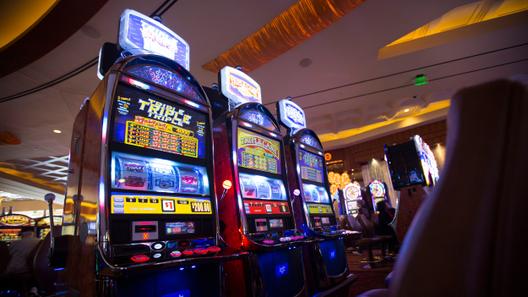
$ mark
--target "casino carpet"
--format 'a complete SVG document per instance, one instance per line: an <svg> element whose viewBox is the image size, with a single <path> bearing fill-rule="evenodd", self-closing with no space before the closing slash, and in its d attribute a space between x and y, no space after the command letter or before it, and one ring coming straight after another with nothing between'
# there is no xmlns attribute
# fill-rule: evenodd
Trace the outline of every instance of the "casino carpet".
<svg viewBox="0 0 528 297"><path fill-rule="evenodd" d="M357 295L363 292L371 289L380 288L385 288L384 278L391 272L393 267L393 263L385 263L381 265L374 267L370 267L359 261L366 256L366 252L363 253L363 255L355 254L347 250L347 255L349 268L353 274L357 275L357 280L353 283L349 290L349 294L348 296L352 297Z"/></svg>

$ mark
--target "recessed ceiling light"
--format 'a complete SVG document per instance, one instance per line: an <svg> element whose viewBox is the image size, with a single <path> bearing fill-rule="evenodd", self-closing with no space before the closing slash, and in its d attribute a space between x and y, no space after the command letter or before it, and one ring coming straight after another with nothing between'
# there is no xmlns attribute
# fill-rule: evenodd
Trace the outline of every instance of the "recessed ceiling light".
<svg viewBox="0 0 528 297"><path fill-rule="evenodd" d="M59 134L63 132L62 131L57 129L55 129L54 128L53 133Z"/></svg>
<svg viewBox="0 0 528 297"><path fill-rule="evenodd" d="M411 109L408 108L404 109L404 112L409 112L410 110Z"/></svg>
<svg viewBox="0 0 528 297"><path fill-rule="evenodd" d="M312 64L312 60L309 58L305 58L301 60L300 59L299 65L304 68L308 67Z"/></svg>

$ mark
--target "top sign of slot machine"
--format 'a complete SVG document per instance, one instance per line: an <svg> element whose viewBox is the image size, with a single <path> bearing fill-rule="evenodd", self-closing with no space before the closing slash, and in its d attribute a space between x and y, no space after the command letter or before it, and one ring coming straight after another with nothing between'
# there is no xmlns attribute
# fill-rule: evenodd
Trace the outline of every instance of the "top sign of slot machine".
<svg viewBox="0 0 528 297"><path fill-rule="evenodd" d="M84 105L76 119L72 140L70 169L73 173L68 179L67 207L64 211L63 236L77 237L81 247L69 249L65 269L70 276L68 286L86 296L105 295L110 287L114 296L221 296L222 281L221 270L222 261L233 258L238 255L225 253L218 245L216 200L213 186L212 137L209 102L200 85L189 72L189 47L184 40L162 24L135 11L127 10L121 15L119 47L121 54L105 74L93 95ZM87 278L95 281L80 281Z"/></svg>
<svg viewBox="0 0 528 297"><path fill-rule="evenodd" d="M266 296L296 296L305 290L301 250L297 246L304 243L304 236L296 230L287 183L284 159L284 150L279 126L271 113L261 103L261 90L257 82L241 71L231 67L224 67L220 73L221 93L212 89L207 90L213 106L214 122L214 135L216 171L216 184L221 185L224 180L233 181L233 190L225 192L225 197L219 201L220 217L223 237L229 245L242 250L252 251L253 269L258 271L249 275L257 275L263 285L252 290ZM231 272L242 271L235 268Z"/></svg>
<svg viewBox="0 0 528 297"><path fill-rule="evenodd" d="M291 100L285 99L277 102L277 110L280 123L287 128L289 134L285 137L286 151L286 156L288 167L289 183L291 192L299 192L299 198L293 209L299 214L295 217L298 225L303 226L307 236L317 239L313 245L311 253L308 277L312 277L316 286L313 291L320 293L327 292L337 286L344 286L350 284L354 278L349 272L345 253L344 238L350 231L338 229L336 218L332 204L322 144L314 131L306 128L306 121L305 114L302 108Z"/></svg>

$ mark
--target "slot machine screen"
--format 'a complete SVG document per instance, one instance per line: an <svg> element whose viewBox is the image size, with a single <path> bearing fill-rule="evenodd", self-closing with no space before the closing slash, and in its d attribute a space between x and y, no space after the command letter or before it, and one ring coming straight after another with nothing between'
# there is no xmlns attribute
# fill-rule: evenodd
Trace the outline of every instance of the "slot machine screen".
<svg viewBox="0 0 528 297"><path fill-rule="evenodd" d="M283 181L279 179L275 179L257 175L253 175L241 173L239 173L242 196L245 199L253 199L276 200L281 200L285 201L287 198Z"/></svg>
<svg viewBox="0 0 528 297"><path fill-rule="evenodd" d="M114 119L113 140L120 143L124 143L128 145L161 151L192 158L205 158L206 128L208 119L206 114L186 108L131 87L120 85L117 91L117 96L114 107Z"/></svg>
<svg viewBox="0 0 528 297"><path fill-rule="evenodd" d="M301 179L319 183L323 183L323 157L317 155L303 150L301 149L298 156L299 164L301 172Z"/></svg>
<svg viewBox="0 0 528 297"><path fill-rule="evenodd" d="M245 168L252 169L277 174L281 173L280 145L279 141L268 138L261 135L244 129L238 128L237 135L238 133L237 151L238 166Z"/></svg>
<svg viewBox="0 0 528 297"><path fill-rule="evenodd" d="M181 163L170 160L135 155L118 152L112 152L111 173L112 189L151 191L165 193L181 193L205 196L209 194L209 184L207 172L205 167L201 166Z"/></svg>
<svg viewBox="0 0 528 297"><path fill-rule="evenodd" d="M268 231L268 228L267 219L263 218L259 218L261 219L255 219L255 224L257 233L258 232L264 232Z"/></svg>
<svg viewBox="0 0 528 297"><path fill-rule="evenodd" d="M195 226L193 221L180 221L176 222L169 222L165 223L165 231L167 235L188 234L194 234L195 232Z"/></svg>
<svg viewBox="0 0 528 297"><path fill-rule="evenodd" d="M269 219L269 224L271 229L278 228L282 228L284 227L283 220L281 219Z"/></svg>

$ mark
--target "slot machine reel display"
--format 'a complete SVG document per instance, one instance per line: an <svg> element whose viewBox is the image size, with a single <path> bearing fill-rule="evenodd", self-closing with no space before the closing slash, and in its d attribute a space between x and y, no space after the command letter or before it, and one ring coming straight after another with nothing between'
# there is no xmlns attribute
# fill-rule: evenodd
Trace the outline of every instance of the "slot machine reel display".
<svg viewBox="0 0 528 297"><path fill-rule="evenodd" d="M310 251L310 271L316 286L313 290L320 293L329 292L337 286L347 286L355 279L348 269L345 251L344 237L353 231L339 229L332 205L322 144L314 131L306 128L305 114L301 107L290 100L284 99L277 102L277 110L280 123L289 130L285 139L289 179L290 191L300 190L300 196L293 210L302 215L296 217L298 225L302 225L306 235L316 239Z"/></svg>
<svg viewBox="0 0 528 297"><path fill-rule="evenodd" d="M207 90L216 116L214 120L215 160L217 191L225 180L233 181L234 186L219 203L220 220L223 230L222 235L228 245L243 250L251 251L250 275L254 278L252 291L263 296L296 296L305 290L302 253L298 245L305 244L304 237L296 228L291 207L291 197L287 190L287 177L285 171L283 145L278 124L271 114L261 103L260 85L243 72L231 67L224 67L220 73L221 93L212 89ZM232 268L230 274L241 274L242 269Z"/></svg>
<svg viewBox="0 0 528 297"><path fill-rule="evenodd" d="M121 16L119 45L124 54L112 65L91 97L83 106L74 123L67 194L64 212L62 234L76 239L80 243L68 249L67 260L63 260L68 290L84 296L222 296L222 262L236 258L238 254L225 252L219 245L215 194L213 185L212 138L209 102L200 85L188 71L189 48L185 41L160 23L134 11L126 10ZM152 51L162 48L162 52Z"/></svg>

